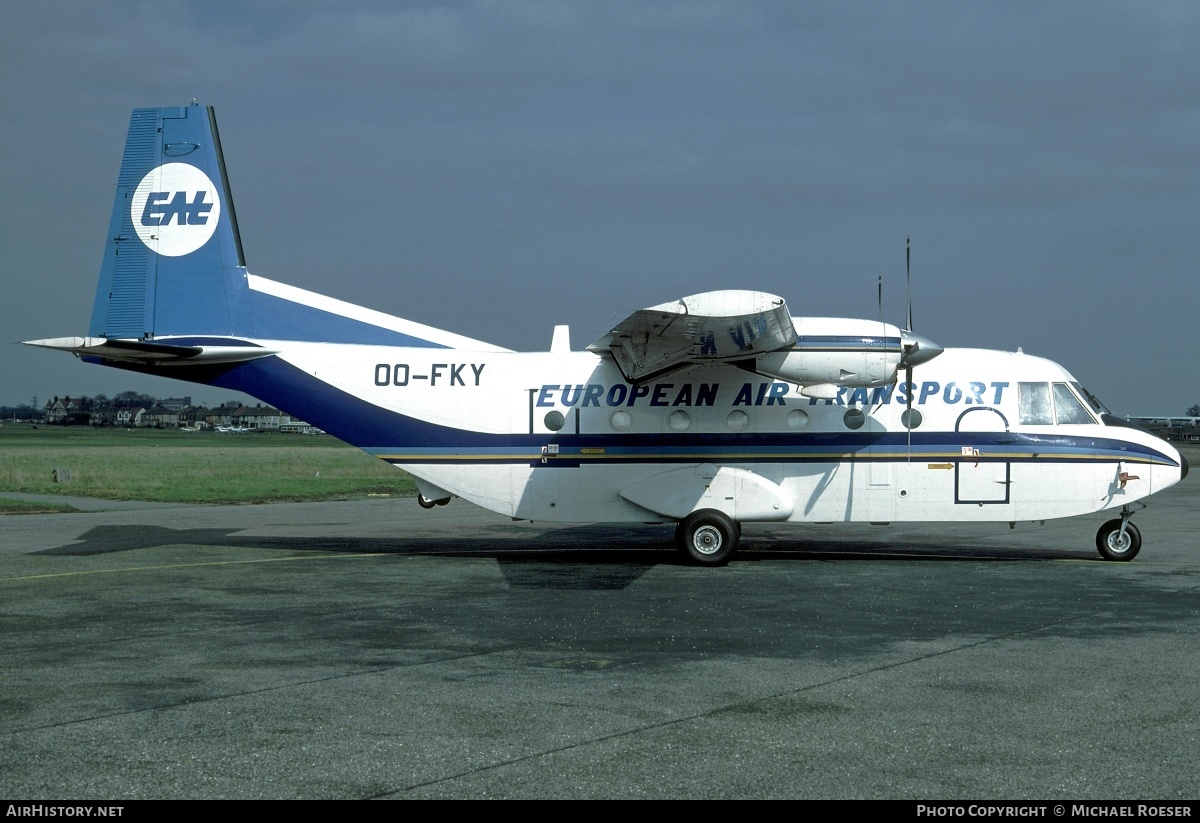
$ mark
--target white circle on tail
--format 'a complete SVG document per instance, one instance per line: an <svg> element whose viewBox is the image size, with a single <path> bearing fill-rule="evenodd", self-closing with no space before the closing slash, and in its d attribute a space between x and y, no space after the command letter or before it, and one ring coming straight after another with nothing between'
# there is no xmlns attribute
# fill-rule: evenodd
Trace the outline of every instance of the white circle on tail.
<svg viewBox="0 0 1200 823"><path fill-rule="evenodd" d="M133 195L130 210L133 225L138 236L147 247L161 255L175 257L186 255L202 247L214 233L220 218L220 201L216 187L206 174L197 167L184 163L167 163L154 168L140 182Z"/></svg>

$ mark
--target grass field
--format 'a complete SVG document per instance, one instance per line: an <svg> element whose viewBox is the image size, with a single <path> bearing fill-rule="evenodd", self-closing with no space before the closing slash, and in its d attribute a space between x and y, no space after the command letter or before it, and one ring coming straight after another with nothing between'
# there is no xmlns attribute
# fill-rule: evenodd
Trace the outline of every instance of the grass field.
<svg viewBox="0 0 1200 823"><path fill-rule="evenodd" d="M6 424L0 427L0 499L7 492L70 495L111 499L206 503L245 503L333 499L379 494L413 496L416 490L409 475L331 437L273 433L253 434L188 433L170 430L136 430ZM28 508L9 500L0 502L0 513L15 513Z"/></svg>
<svg viewBox="0 0 1200 823"><path fill-rule="evenodd" d="M10 499L0 497L0 515L25 514L66 513L72 513L80 511L67 504Z"/></svg>

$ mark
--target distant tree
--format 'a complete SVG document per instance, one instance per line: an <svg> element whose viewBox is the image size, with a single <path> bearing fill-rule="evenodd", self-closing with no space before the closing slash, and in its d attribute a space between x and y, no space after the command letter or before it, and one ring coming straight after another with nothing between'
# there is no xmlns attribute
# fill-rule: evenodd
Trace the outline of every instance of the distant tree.
<svg viewBox="0 0 1200 823"><path fill-rule="evenodd" d="M1200 404L1194 404L1187 409L1186 415L1192 417L1200 417Z"/></svg>
<svg viewBox="0 0 1200 823"><path fill-rule="evenodd" d="M150 407L158 401L152 396L132 391L123 391L114 396L113 403L120 406L129 406L140 405Z"/></svg>

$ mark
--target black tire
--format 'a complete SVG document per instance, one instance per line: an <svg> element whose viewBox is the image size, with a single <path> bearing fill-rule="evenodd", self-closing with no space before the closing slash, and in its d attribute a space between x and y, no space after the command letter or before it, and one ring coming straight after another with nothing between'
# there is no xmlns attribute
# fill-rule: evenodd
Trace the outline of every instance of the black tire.
<svg viewBox="0 0 1200 823"><path fill-rule="evenodd" d="M1126 522L1124 539L1120 533L1122 520L1115 519L1105 523L1098 531L1096 539L1097 548L1100 554L1105 560L1114 561L1130 561L1139 553L1141 546L1141 535L1137 527L1131 522Z"/></svg>
<svg viewBox="0 0 1200 823"><path fill-rule="evenodd" d="M426 509L431 509L437 504L433 501L429 500L419 493L417 497L417 501L421 508Z"/></svg>
<svg viewBox="0 0 1200 823"><path fill-rule="evenodd" d="M677 548L694 564L705 566L722 566L729 562L738 547L740 532L737 523L721 512L714 510L700 510L691 514L682 521L676 531Z"/></svg>

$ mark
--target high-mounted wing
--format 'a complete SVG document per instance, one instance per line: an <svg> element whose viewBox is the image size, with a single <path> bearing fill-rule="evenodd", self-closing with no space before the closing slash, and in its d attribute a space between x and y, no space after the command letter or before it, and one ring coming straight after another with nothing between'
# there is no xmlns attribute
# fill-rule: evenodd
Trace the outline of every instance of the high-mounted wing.
<svg viewBox="0 0 1200 823"><path fill-rule="evenodd" d="M640 310L624 320L587 349L596 352L610 352L625 378L632 383L643 382L686 366L707 362L720 362L750 358L791 346L798 337L783 298L760 292L741 290L725 290L704 293Z"/></svg>

